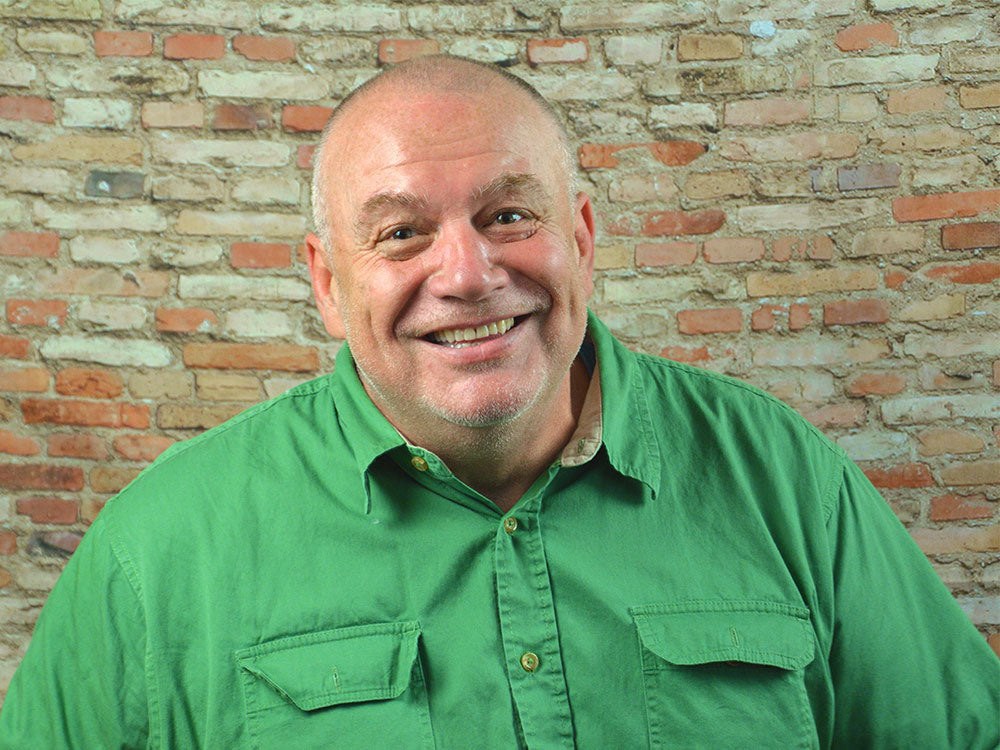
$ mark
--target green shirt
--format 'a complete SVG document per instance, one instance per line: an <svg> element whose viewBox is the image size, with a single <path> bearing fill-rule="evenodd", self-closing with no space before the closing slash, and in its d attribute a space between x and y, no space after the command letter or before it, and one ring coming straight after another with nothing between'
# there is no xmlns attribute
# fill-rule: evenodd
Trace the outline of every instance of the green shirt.
<svg viewBox="0 0 1000 750"><path fill-rule="evenodd" d="M407 444L366 397L345 346L332 375L309 382L167 452L102 510L52 593L0 717L1 748L613 748L996 748L999 740L1000 664L885 503L850 460L785 405L742 382L626 350L591 316L603 400L602 445L589 462L555 462L507 514L455 478L433 453Z"/></svg>

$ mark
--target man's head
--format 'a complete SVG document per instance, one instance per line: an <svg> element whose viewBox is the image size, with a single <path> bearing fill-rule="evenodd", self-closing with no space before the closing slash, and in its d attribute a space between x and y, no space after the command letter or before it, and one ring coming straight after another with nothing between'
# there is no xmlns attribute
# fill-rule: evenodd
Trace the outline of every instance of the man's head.
<svg viewBox="0 0 1000 750"><path fill-rule="evenodd" d="M316 156L317 225L328 237L307 237L313 285L319 309L329 333L347 339L363 382L378 408L410 439L455 425L485 427L505 423L527 414L544 423L545 415L568 391L568 372L585 332L586 302L592 289L593 219L589 198L574 193L566 139L552 111L524 85L487 66L455 58L434 57L403 64L367 83L340 106Z"/></svg>

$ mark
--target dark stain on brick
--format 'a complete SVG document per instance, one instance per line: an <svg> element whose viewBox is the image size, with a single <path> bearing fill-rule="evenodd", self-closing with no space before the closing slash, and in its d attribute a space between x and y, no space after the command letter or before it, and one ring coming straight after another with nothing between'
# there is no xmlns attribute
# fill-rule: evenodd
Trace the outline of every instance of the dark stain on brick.
<svg viewBox="0 0 1000 750"><path fill-rule="evenodd" d="M85 185L85 193L89 196L116 198L134 198L143 196L144 174L133 172L108 172L94 170L88 175Z"/></svg>

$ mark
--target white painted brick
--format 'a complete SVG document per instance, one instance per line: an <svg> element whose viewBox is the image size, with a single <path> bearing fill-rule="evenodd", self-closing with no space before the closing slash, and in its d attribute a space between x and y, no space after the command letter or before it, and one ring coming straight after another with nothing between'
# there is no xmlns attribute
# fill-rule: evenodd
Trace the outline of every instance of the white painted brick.
<svg viewBox="0 0 1000 750"><path fill-rule="evenodd" d="M900 457L909 455L908 437L907 433L893 432L886 433L871 430L839 437L835 442L854 460L875 460Z"/></svg>
<svg viewBox="0 0 1000 750"><path fill-rule="evenodd" d="M515 12L513 8L505 5L493 6L484 4L480 5L448 5L427 4L416 6L411 6L408 10L408 25L414 32L424 34L439 34L443 32L533 31L541 30L544 26L544 16L538 13L536 17L526 17ZM530 7L525 7L526 11L531 12Z"/></svg>
<svg viewBox="0 0 1000 750"><path fill-rule="evenodd" d="M59 229L94 230L124 229L142 232L157 232L167 229L167 221L155 207L142 205L118 207L103 206L60 209L52 208L42 201L36 200L33 206L35 220L50 228Z"/></svg>
<svg viewBox="0 0 1000 750"><path fill-rule="evenodd" d="M63 101L62 125L70 127L93 127L111 129L126 129L133 120L135 113L134 105L129 101L101 98L68 98Z"/></svg>
<svg viewBox="0 0 1000 750"><path fill-rule="evenodd" d="M372 60L375 56L375 46L372 41L345 37L329 37L325 38L315 38L304 40L298 44L298 54L303 59L318 62L336 62L341 63L348 62L357 63Z"/></svg>
<svg viewBox="0 0 1000 750"><path fill-rule="evenodd" d="M616 72L607 72L590 74L572 73L563 75L549 74L523 75L544 96L552 101L627 99L635 93L636 87L631 79Z"/></svg>
<svg viewBox="0 0 1000 750"><path fill-rule="evenodd" d="M718 116L713 105L701 103L687 103L672 105L655 105L650 108L649 119L651 127L679 127L704 125L716 127Z"/></svg>
<svg viewBox="0 0 1000 750"><path fill-rule="evenodd" d="M205 211L185 209L181 211L175 223L175 231L181 234L206 235L234 235L244 237L298 237L304 234L307 226L305 217L300 215L257 212L248 213L229 211Z"/></svg>
<svg viewBox="0 0 1000 750"><path fill-rule="evenodd" d="M71 258L77 262L90 262L116 264L129 263L139 260L140 253L135 240L119 238L81 235L77 235L70 240L69 247Z"/></svg>
<svg viewBox="0 0 1000 750"><path fill-rule="evenodd" d="M1000 417L1000 399L990 394L956 394L945 396L909 397L884 401L881 405L882 418L888 424L921 424L960 418L971 418L994 419Z"/></svg>
<svg viewBox="0 0 1000 750"><path fill-rule="evenodd" d="M710 16L710 11L705 2L698 0L689 0L683 3L608 3L592 5L565 4L560 14L560 26L565 34L605 30L613 31L686 25L706 21Z"/></svg>
<svg viewBox="0 0 1000 750"><path fill-rule="evenodd" d="M856 223L875 216L883 215L887 221L890 217L890 206L882 199L840 200L832 204L822 203L775 204L762 206L745 206L737 210L737 223L743 232L787 230L807 231Z"/></svg>
<svg viewBox="0 0 1000 750"><path fill-rule="evenodd" d="M152 182L152 196L154 200L172 200L205 202L213 200L220 200L224 197L225 187L224 183L213 174L181 175L174 174L155 178Z"/></svg>
<svg viewBox="0 0 1000 750"><path fill-rule="evenodd" d="M872 83L892 83L919 80L934 79L940 55L905 54L886 56L853 58L819 62L815 66L813 83L819 86L837 86Z"/></svg>
<svg viewBox="0 0 1000 750"><path fill-rule="evenodd" d="M179 244L158 242L154 244L152 252L154 258L164 265L179 267L192 267L216 262L222 257L223 249L219 243L190 240Z"/></svg>
<svg viewBox="0 0 1000 750"><path fill-rule="evenodd" d="M21 200L12 199L0 199L0 223L11 225L18 224L24 221L27 215L26 208Z"/></svg>
<svg viewBox="0 0 1000 750"><path fill-rule="evenodd" d="M92 93L122 93L132 95L163 95L187 90L190 85L190 77L183 69L176 67L164 67L161 62L157 67L150 63L141 64L120 64L110 65L106 63L92 66L78 65L67 66L55 65L47 67L45 74L50 87L59 90L68 89Z"/></svg>
<svg viewBox="0 0 1000 750"><path fill-rule="evenodd" d="M730 23L740 21L751 21L761 19L785 20L790 19L805 21L820 17L848 16L852 11L852 4L841 0L720 0L717 11L720 23Z"/></svg>
<svg viewBox="0 0 1000 750"><path fill-rule="evenodd" d="M275 177L265 177L263 178L248 178L240 181L234 185L232 193L233 200L243 203L270 203L292 205L297 205L299 201L301 186L300 182L291 178Z"/></svg>
<svg viewBox="0 0 1000 750"><path fill-rule="evenodd" d="M288 314L279 311L244 308L227 312L225 316L224 325L226 332L239 337L265 337L288 336L293 332L292 322Z"/></svg>
<svg viewBox="0 0 1000 750"><path fill-rule="evenodd" d="M910 333L905 336L903 350L906 355L919 359L928 357L945 358L965 357L975 355L1000 356L1000 336L977 332L966 333L950 331L939 333Z"/></svg>
<svg viewBox="0 0 1000 750"><path fill-rule="evenodd" d="M165 134L152 142L152 155L155 162L190 164L199 164L218 167L265 166L282 166L290 162L292 150L290 145L271 141L187 139Z"/></svg>
<svg viewBox="0 0 1000 750"><path fill-rule="evenodd" d="M973 40L978 38L984 25L984 19L978 19L972 16L964 15L960 16L923 18L912 21L909 36L909 42L914 45L940 45Z"/></svg>
<svg viewBox="0 0 1000 750"><path fill-rule="evenodd" d="M9 166L0 169L0 183L10 191L40 194L63 195L76 187L76 182L68 170L54 168Z"/></svg>
<svg viewBox="0 0 1000 750"><path fill-rule="evenodd" d="M163 367L171 364L172 356L169 348L157 342L142 340L122 339L105 336L58 336L49 338L38 348L44 359L72 360L97 363L113 366L136 366Z"/></svg>
<svg viewBox="0 0 1000 750"><path fill-rule="evenodd" d="M455 41L451 44L448 50L451 54L486 62L498 62L518 59L517 58L522 46L511 40L497 39L475 39L463 38Z"/></svg>
<svg viewBox="0 0 1000 750"><path fill-rule="evenodd" d="M92 46L92 41L86 37L81 35L58 31L34 31L30 29L18 29L17 36L17 42L21 49L31 52L39 52L51 54L80 55L90 50Z"/></svg>
<svg viewBox="0 0 1000 750"><path fill-rule="evenodd" d="M286 100L314 100L326 97L331 89L323 76L305 73L289 73L277 71L256 71L229 72L217 70L205 70L198 73L198 85L201 92L208 96L235 98L268 98Z"/></svg>
<svg viewBox="0 0 1000 750"><path fill-rule="evenodd" d="M322 3L303 6L284 6L272 4L265 5L260 12L261 23L267 28L294 31L305 31L310 32L318 28L330 31L361 32L384 31L394 31L402 28L402 19L400 11L382 6L353 4L340 6Z"/></svg>
<svg viewBox="0 0 1000 750"><path fill-rule="evenodd" d="M148 318L148 313L146 309L136 304L118 303L103 303L85 299L80 305L75 316L81 321L88 323L101 330L137 330L143 328Z"/></svg>
<svg viewBox="0 0 1000 750"><path fill-rule="evenodd" d="M778 29L776 34L768 40L755 40L752 45L751 52L754 57L785 57L806 47L811 41L811 32L804 29Z"/></svg>
<svg viewBox="0 0 1000 750"><path fill-rule="evenodd" d="M4 86L21 87L26 87L30 86L37 76L37 71L36 66L28 63L0 62L0 85Z"/></svg>
<svg viewBox="0 0 1000 750"><path fill-rule="evenodd" d="M239 298L263 301L282 300L308 300L312 297L311 287L306 283L298 279L289 277L250 277L238 276L231 273L224 275L183 275L179 278L178 293L179 298L204 299L218 299Z"/></svg>

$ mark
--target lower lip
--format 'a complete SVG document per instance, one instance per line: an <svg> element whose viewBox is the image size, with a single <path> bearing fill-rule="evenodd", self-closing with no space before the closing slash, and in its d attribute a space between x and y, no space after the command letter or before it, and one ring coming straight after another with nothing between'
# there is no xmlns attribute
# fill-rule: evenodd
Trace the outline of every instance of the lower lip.
<svg viewBox="0 0 1000 750"><path fill-rule="evenodd" d="M498 335L485 339L480 342L457 347L429 342L423 342L456 364L464 364L484 361L501 357L506 354L508 349L515 345L522 329L530 320L526 318L502 335Z"/></svg>

